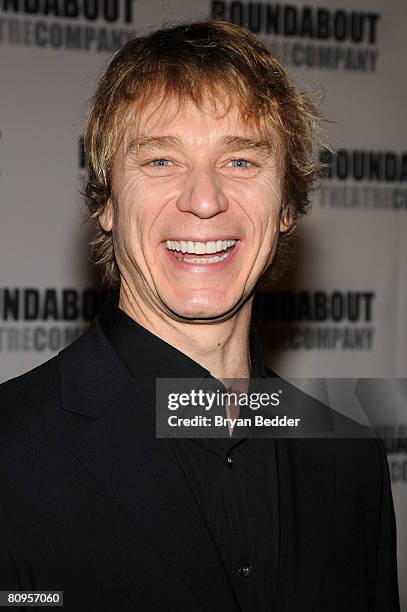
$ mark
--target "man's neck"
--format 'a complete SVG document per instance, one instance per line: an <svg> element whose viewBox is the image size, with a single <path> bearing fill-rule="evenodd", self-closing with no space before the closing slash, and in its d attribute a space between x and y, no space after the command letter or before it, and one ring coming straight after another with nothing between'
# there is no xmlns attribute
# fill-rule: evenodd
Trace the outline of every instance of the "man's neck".
<svg viewBox="0 0 407 612"><path fill-rule="evenodd" d="M178 321L150 309L140 308L138 304L128 298L125 293L120 291L119 308L149 331L185 354L211 372L212 375L219 379L238 378L250 378L250 368L249 333L252 301L247 301L238 312L228 320L217 323L186 323Z"/></svg>

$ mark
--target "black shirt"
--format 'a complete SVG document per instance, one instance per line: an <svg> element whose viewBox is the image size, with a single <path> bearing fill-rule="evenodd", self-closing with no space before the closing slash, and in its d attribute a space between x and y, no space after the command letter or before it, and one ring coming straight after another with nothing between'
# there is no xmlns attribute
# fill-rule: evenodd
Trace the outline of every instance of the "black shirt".
<svg viewBox="0 0 407 612"><path fill-rule="evenodd" d="M274 438L237 437L233 435L226 438L185 438L169 439L170 446L191 488L218 550L241 610L245 612L272 611L278 567L278 487ZM141 387L151 410L155 411L155 379L162 377L212 379L210 372L190 358L147 330L136 322L118 307L118 293L111 293L98 320L110 342ZM257 333L252 326L250 333L250 356L253 376L257 378L274 375L265 366Z"/></svg>

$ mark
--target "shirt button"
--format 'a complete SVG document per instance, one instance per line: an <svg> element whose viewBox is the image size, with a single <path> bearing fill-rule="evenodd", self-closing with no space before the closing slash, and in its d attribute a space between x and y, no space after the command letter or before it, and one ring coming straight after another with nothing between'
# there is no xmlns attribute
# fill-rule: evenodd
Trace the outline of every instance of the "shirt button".
<svg viewBox="0 0 407 612"><path fill-rule="evenodd" d="M229 466L227 467L232 467L233 461L232 457L229 454L226 458L226 464Z"/></svg>
<svg viewBox="0 0 407 612"><path fill-rule="evenodd" d="M239 574L243 577L248 577L252 574L253 570L252 566L248 565L243 565L238 568L238 570Z"/></svg>

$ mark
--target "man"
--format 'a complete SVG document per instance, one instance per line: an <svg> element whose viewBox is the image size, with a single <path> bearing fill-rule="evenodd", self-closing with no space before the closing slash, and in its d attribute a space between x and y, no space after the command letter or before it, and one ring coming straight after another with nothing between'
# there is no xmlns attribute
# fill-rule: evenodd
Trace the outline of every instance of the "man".
<svg viewBox="0 0 407 612"><path fill-rule="evenodd" d="M297 217L307 209L309 192L318 170L312 158L317 112L309 99L295 88L279 65L255 38L233 25L216 20L168 28L129 42L113 59L99 85L92 104L85 142L89 165L86 198L89 214L96 224L94 254L106 284L115 289L101 314L79 340L41 367L3 385L1 397L1 589L6 590L63 590L65 610L307 611L398 611L394 519L386 458L377 439L270 438L234 434L216 438L157 438L155 426L156 380L192 378L219 386L228 379L266 379L274 374L265 368L256 332L250 324L253 296L260 278L273 271L272 263L282 234L290 232Z"/></svg>

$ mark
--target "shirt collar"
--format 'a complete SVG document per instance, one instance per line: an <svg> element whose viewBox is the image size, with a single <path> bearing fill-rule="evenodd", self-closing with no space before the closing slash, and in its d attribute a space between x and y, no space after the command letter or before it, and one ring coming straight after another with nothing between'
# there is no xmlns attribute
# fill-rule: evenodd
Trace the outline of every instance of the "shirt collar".
<svg viewBox="0 0 407 612"><path fill-rule="evenodd" d="M111 291L108 295L99 318L100 325L111 343L128 368L132 375L138 378L150 377L157 378L212 378L211 373L201 365L145 328L120 309L118 305L119 297L118 291ZM252 325L250 329L250 355L252 370L252 377L257 378L268 376L262 353L261 345L257 329Z"/></svg>

